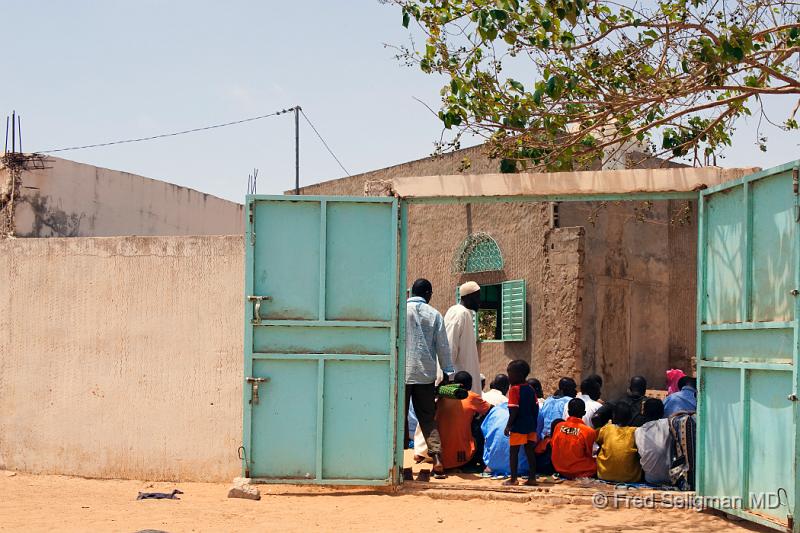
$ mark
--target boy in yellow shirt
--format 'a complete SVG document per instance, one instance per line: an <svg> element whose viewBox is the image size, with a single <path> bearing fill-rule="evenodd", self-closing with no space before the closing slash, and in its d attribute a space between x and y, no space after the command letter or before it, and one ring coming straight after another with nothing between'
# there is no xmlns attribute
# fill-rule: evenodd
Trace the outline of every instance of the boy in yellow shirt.
<svg viewBox="0 0 800 533"><path fill-rule="evenodd" d="M597 457L597 478L607 481L622 483L640 482L643 475L634 435L636 427L628 426L632 417L631 409L627 404L619 403L614 405L612 423L599 428L596 441L600 448Z"/></svg>

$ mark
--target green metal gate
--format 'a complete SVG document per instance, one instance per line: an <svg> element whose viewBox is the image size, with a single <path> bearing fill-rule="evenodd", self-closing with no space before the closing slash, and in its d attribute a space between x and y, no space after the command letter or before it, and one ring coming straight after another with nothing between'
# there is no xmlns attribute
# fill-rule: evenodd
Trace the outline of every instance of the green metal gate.
<svg viewBox="0 0 800 533"><path fill-rule="evenodd" d="M244 411L242 460L245 475L264 482L352 484L388 484L397 479L398 433L398 356L398 207L396 199L298 196L247 196Z"/></svg>
<svg viewBox="0 0 800 533"><path fill-rule="evenodd" d="M799 251L797 226L799 218L797 161L702 191L699 202L698 307L698 375L699 379L697 492L713 507L776 528L794 527L791 515L797 508L798 450L798 325Z"/></svg>

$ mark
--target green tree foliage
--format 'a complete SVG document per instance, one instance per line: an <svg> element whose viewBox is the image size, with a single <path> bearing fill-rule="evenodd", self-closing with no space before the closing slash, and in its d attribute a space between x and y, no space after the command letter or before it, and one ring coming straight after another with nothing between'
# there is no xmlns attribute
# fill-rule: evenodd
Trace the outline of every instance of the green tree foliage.
<svg viewBox="0 0 800 533"><path fill-rule="evenodd" d="M714 162L719 151L730 144L735 120L754 111L764 115L764 95L800 95L800 3L782 0L668 0L639 2L598 0L384 0L400 7L403 26L418 25L426 37L424 49L402 45L399 57L428 73L444 75L448 82L441 90L442 104L438 114L445 128L455 131L453 146L464 132L486 138L495 156L553 170L573 167L613 156L615 150L637 143L648 146L654 155L670 158L692 158L696 164ZM798 128L793 97L778 125L786 130ZM763 150L767 139L759 137Z"/></svg>

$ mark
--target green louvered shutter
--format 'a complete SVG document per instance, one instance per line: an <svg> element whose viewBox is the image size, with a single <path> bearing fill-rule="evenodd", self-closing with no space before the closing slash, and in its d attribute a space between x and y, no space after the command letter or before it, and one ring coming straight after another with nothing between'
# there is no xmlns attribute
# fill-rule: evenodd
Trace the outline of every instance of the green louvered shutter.
<svg viewBox="0 0 800 533"><path fill-rule="evenodd" d="M526 341L526 288L524 280L514 280L502 282L502 341Z"/></svg>

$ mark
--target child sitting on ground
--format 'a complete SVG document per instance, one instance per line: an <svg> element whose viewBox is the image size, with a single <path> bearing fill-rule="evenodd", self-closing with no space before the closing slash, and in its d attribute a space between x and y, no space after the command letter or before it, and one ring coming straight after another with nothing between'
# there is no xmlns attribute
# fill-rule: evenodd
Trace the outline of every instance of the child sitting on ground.
<svg viewBox="0 0 800 533"><path fill-rule="evenodd" d="M530 470L529 478L525 485L536 485L536 468L535 447L537 439L536 429L539 407L534 389L525 381L530 371L530 366L523 360L514 360L508 364L507 371L510 387L508 394L508 401L509 419L504 432L510 439L510 479L502 484L507 485L517 485L518 464L520 447L524 447Z"/></svg>
<svg viewBox="0 0 800 533"><path fill-rule="evenodd" d="M552 432L552 464L556 472L567 479L572 479L592 477L596 474L597 467L593 454L593 448L596 437L596 431L584 423L582 419L585 414L585 402L579 398L574 398L568 402L568 419L556 425Z"/></svg>
<svg viewBox="0 0 800 533"><path fill-rule="evenodd" d="M612 423L606 425L599 429L597 437L597 443L600 447L597 457L597 477L602 480L620 483L635 483L641 481L643 473L635 441L635 432L637 428L629 425L632 418L632 411L628 404L620 402L613 406Z"/></svg>
<svg viewBox="0 0 800 533"><path fill-rule="evenodd" d="M544 475L551 475L555 473L552 463L552 444L551 442L556 426L565 420L560 418L553 421L551 425L551 433L542 439L537 443L535 448L536 462L536 473Z"/></svg>

